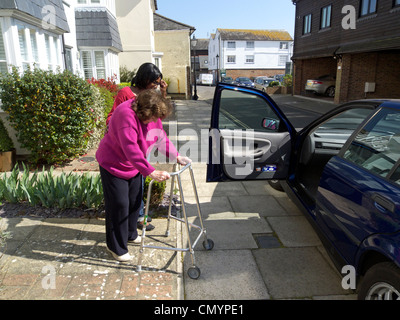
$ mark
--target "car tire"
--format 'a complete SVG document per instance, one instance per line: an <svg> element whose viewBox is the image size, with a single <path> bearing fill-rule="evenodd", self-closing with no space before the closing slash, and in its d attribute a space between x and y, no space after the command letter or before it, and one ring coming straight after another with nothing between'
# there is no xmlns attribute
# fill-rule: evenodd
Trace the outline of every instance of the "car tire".
<svg viewBox="0 0 400 320"><path fill-rule="evenodd" d="M379 263L371 267L366 273L360 285L358 296L358 300L393 300L400 299L400 269L394 263L390 262L382 262L384 263Z"/></svg>
<svg viewBox="0 0 400 320"><path fill-rule="evenodd" d="M269 185L274 189L278 191L282 191L283 192L284 190L281 185L280 180L268 180Z"/></svg>
<svg viewBox="0 0 400 320"><path fill-rule="evenodd" d="M335 95L335 87L332 86L330 87L326 90L326 94L328 97L332 97L332 99Z"/></svg>

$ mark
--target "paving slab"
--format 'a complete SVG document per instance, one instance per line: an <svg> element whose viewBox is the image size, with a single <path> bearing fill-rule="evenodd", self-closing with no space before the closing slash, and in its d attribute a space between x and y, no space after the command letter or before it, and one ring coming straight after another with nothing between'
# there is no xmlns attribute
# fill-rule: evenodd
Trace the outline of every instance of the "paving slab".
<svg viewBox="0 0 400 320"><path fill-rule="evenodd" d="M185 273L184 277L185 285L185 299L192 300L250 300L269 299L270 296L265 286L257 265L250 250L217 250L213 251L204 251L196 252L195 256L197 265L201 272L201 277L196 280L189 278L186 271L191 264L189 255L185 257Z"/></svg>
<svg viewBox="0 0 400 320"><path fill-rule="evenodd" d="M309 299L314 296L345 295L349 292L341 288L341 280L338 274L322 256L316 248L312 247L304 248L288 248L262 249L254 250L253 253L257 262L257 265L262 266L260 272L272 299Z"/></svg>

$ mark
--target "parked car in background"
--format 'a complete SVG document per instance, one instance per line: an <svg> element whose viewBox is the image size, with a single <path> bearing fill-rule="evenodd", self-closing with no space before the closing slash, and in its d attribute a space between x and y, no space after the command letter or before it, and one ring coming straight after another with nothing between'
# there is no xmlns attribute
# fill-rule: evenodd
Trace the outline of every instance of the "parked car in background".
<svg viewBox="0 0 400 320"><path fill-rule="evenodd" d="M232 84L234 83L234 81L232 77L222 77L221 80L221 82Z"/></svg>
<svg viewBox="0 0 400 320"><path fill-rule="evenodd" d="M213 83L213 75L211 74L200 74L198 79L197 84L206 85L212 85Z"/></svg>
<svg viewBox="0 0 400 320"><path fill-rule="evenodd" d="M239 77L235 79L235 84L239 85L240 86L250 87L254 87L254 83L247 77Z"/></svg>
<svg viewBox="0 0 400 320"><path fill-rule="evenodd" d="M209 146L209 162L207 166L207 182L215 182L233 180L279 180L279 184L293 201L302 211L316 230L339 272L344 265L355 271L358 299L387 300L400 300L400 100L361 100L343 104L317 119L307 126L297 131L276 103L267 94L257 90L233 85L218 84L216 88L212 107Z"/></svg>
<svg viewBox="0 0 400 320"><path fill-rule="evenodd" d="M267 88L271 82L275 81L277 81L273 78L262 76L258 77L256 77L254 81L254 87L259 90L266 92Z"/></svg>
<svg viewBox="0 0 400 320"><path fill-rule="evenodd" d="M283 74L278 74L274 76L275 81L277 81L281 84L282 84L284 76L286 75Z"/></svg>
<svg viewBox="0 0 400 320"><path fill-rule="evenodd" d="M314 93L317 94L325 95L329 97L334 97L335 95L335 90L336 78L333 76L328 75L324 75L315 79L311 79L307 80L305 88L306 91L309 91Z"/></svg>

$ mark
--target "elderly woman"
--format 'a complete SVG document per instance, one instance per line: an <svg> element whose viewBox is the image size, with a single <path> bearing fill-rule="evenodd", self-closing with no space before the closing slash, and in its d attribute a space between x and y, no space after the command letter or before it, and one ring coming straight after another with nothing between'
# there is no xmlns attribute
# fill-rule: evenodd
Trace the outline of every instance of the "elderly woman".
<svg viewBox="0 0 400 320"><path fill-rule="evenodd" d="M142 181L142 176L148 176L157 181L163 181L169 179L169 173L157 170L145 159L155 143L160 151L171 159L185 165L192 160L188 158L180 156L163 129L161 120L168 116L171 111L170 103L155 90L147 90L138 94L136 99L129 100L119 105L115 110L109 124L108 131L100 143L95 157L99 163L104 195L106 216L106 238L107 248L117 261L128 261L132 259L127 246L129 241L139 243L141 239L137 231L137 222L143 194Z"/></svg>
<svg viewBox="0 0 400 320"><path fill-rule="evenodd" d="M157 66L152 63L143 63L139 68L136 74L133 78L131 82L131 86L123 87L118 93L116 97L112 108L107 117L106 124L108 126L112 115L116 108L122 103L128 100L136 98L136 97L140 92L151 89L155 90L159 90L164 98L167 96L167 83L163 80L163 76L161 72ZM144 217L143 202L142 200L141 208L139 213L138 226L139 230L143 228ZM150 231L155 228L153 225L148 223L146 227L146 231ZM151 222L151 218L149 216L147 222Z"/></svg>

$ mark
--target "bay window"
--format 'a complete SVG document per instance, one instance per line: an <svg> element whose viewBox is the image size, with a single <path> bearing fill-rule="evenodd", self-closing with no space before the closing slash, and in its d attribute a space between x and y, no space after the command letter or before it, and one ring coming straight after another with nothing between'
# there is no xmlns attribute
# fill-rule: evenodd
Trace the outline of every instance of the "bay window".
<svg viewBox="0 0 400 320"><path fill-rule="evenodd" d="M81 52L82 56L82 66L84 73L85 79L91 79L92 77L96 79L106 79L106 71L105 52L102 50L84 50Z"/></svg>
<svg viewBox="0 0 400 320"><path fill-rule="evenodd" d="M8 71L6 54L5 49L4 40L2 31L1 20L0 23L0 73L5 73Z"/></svg>

